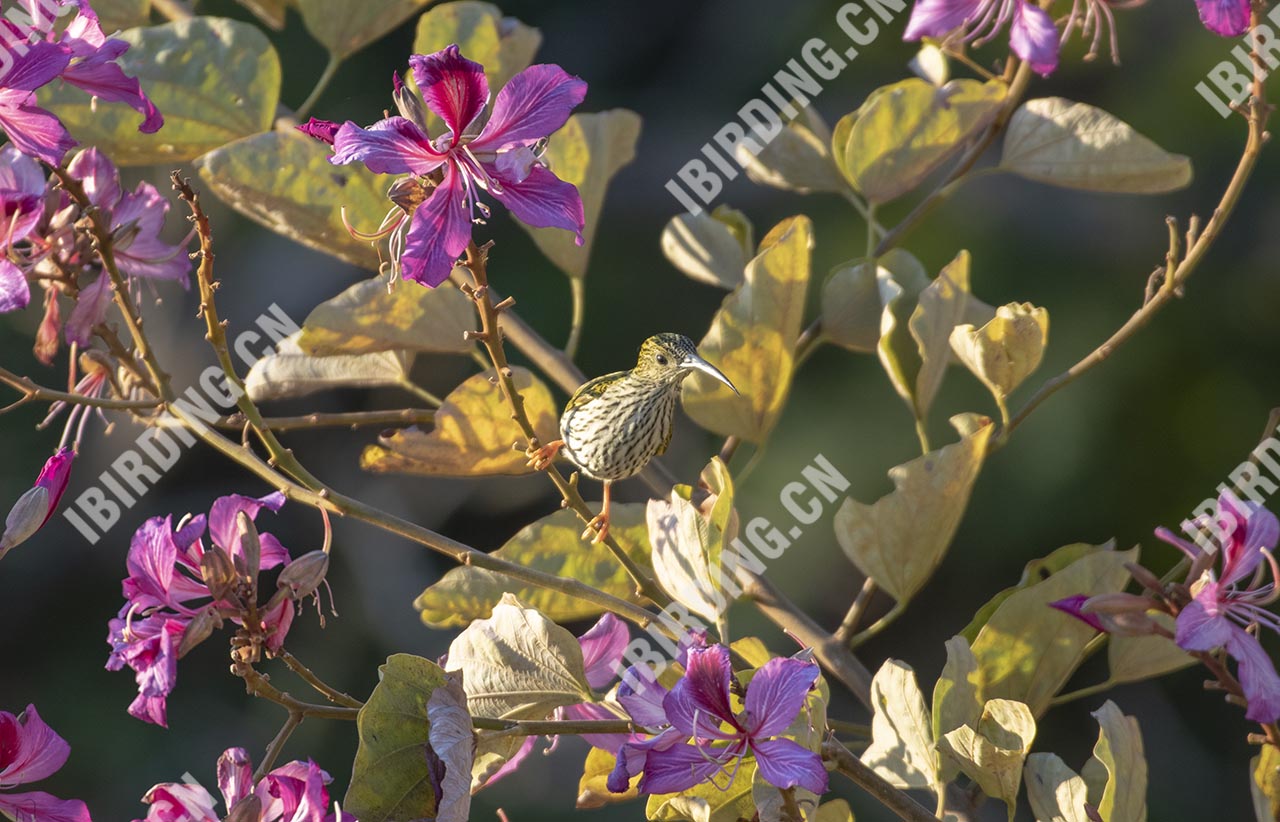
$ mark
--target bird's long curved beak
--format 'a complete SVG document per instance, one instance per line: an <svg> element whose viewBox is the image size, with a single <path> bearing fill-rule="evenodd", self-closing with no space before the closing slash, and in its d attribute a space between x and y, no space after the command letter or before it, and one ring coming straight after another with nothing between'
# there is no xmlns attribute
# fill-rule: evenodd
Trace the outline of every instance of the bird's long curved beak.
<svg viewBox="0 0 1280 822"><path fill-rule="evenodd" d="M685 367L700 371L710 376L723 384L732 390L735 395L740 395L740 393L730 380L719 369L700 357L694 356L689 356L681 363Z"/></svg>

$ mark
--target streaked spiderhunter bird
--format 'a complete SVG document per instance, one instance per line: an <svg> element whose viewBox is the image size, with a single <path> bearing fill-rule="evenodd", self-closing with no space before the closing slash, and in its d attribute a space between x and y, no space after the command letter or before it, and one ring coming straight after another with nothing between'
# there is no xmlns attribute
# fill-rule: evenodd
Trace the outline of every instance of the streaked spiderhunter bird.
<svg viewBox="0 0 1280 822"><path fill-rule="evenodd" d="M698 355L694 342L677 333L664 333L649 337L642 345L634 369L607 374L584 383L569 400L560 420L561 438L529 453L531 467L544 471L560 452L587 476L604 482L602 512L590 522L583 538L595 531L593 542L602 542L608 534L611 483L639 474L654 456L664 453L670 440L677 398L682 381L696 370L706 374L738 393L737 389L723 373Z"/></svg>

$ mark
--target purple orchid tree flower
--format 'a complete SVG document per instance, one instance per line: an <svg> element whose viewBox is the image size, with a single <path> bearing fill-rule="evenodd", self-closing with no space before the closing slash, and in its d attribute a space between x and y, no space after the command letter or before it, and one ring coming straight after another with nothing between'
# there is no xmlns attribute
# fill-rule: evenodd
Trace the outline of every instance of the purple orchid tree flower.
<svg viewBox="0 0 1280 822"><path fill-rule="evenodd" d="M24 271L9 258L14 244L25 239L36 229L45 211L45 199L46 179L39 165L12 145L0 146L0 314L26 307L30 300L30 291Z"/></svg>
<svg viewBox="0 0 1280 822"><path fill-rule="evenodd" d="M480 197L485 193L503 204L518 219L532 227L556 227L574 232L581 246L585 217L578 189L556 177L541 161L536 147L566 123L571 112L585 97L587 84L554 65L533 65L513 77L497 94L489 119L483 122L490 91L481 65L463 57L457 44L432 54L411 56L410 66L427 108L442 119L449 131L433 141L420 118L421 107L403 102L408 96L405 89L397 89L402 116L386 118L365 129L350 121L334 130L334 124L311 120L301 130L333 145L333 164L362 162L375 173L413 175L410 186L391 192L403 214L392 213L375 239L392 235L392 254L403 277L434 288L444 282L470 241L473 222L482 222L491 213Z"/></svg>
<svg viewBox="0 0 1280 822"><path fill-rule="evenodd" d="M138 129L143 133L155 133L164 125L163 117L142 90L138 80L127 76L116 62L131 47L126 41L105 36L96 14L85 0L73 0L53 6L46 0L26 0L24 4L33 22L33 30L47 42L61 46L69 56L69 63L59 76L64 81L103 101L124 103L142 114L144 118ZM64 29L56 25L60 9L76 8L76 15Z"/></svg>
<svg viewBox="0 0 1280 822"><path fill-rule="evenodd" d="M733 676L728 651L722 644L689 651L686 673L663 699L663 712L671 728L654 738L663 740L646 751L639 791L652 795L685 791L728 770L731 779L743 757L754 756L760 777L781 790L798 786L821 795L827 790L828 780L820 755L782 736L803 710L805 699L819 676L817 664L793 658L772 659L757 671L745 693L743 713L735 713L731 706L730 688ZM625 786L632 773L614 773L609 786ZM678 736L693 742L666 744ZM627 756L619 755L619 767L624 769Z"/></svg>
<svg viewBox="0 0 1280 822"><path fill-rule="evenodd" d="M237 604L216 598L200 575L205 550L202 539L207 530L211 542L239 568L247 567L237 517L242 511L253 521L262 509L278 511L286 499L278 492L259 499L233 495L216 500L207 518L202 514L174 529L171 517L152 517L134 534L126 564L129 575L121 585L126 602L109 626L108 642L112 648L106 667L110 670L133 669L140 692L127 711L136 718L167 728L167 699L177 682L177 661L189 639L187 635L196 620L220 619L225 613L234 623L244 625ZM259 615L267 649L275 653L281 648L293 620L293 602L283 597ZM289 564L289 553L274 535L262 531L259 571Z"/></svg>
<svg viewBox="0 0 1280 822"><path fill-rule="evenodd" d="M64 48L49 42L39 42L29 45L25 54L11 53L11 64L0 76L0 127L19 151L53 165L59 164L66 152L76 144L57 117L37 105L35 91L51 82L60 75L70 63L71 56ZM7 43L25 41L26 35L9 21L0 19L0 39Z"/></svg>
<svg viewBox="0 0 1280 822"><path fill-rule="evenodd" d="M1251 3L1247 0L1196 0L1200 18L1205 27L1216 34L1226 37L1237 37L1245 34L1250 30L1251 16Z"/></svg>
<svg viewBox="0 0 1280 822"><path fill-rule="evenodd" d="M1235 500L1226 493L1219 498L1218 515L1230 526L1219 552L1221 559L1218 574L1205 565L1214 561L1199 546L1179 537L1166 527L1156 530L1157 537L1185 552L1204 573L1192 583L1193 600L1178 613L1175 639L1180 648L1190 651L1211 651L1222 647L1237 661L1240 682L1249 705L1246 718L1266 724L1280 720L1280 675L1257 637L1244 629L1253 623L1280 633L1280 618L1265 607L1280 598L1280 571L1273 554L1280 536L1280 522L1274 514L1257 504ZM1265 582L1265 570L1270 570L1270 580Z"/></svg>
<svg viewBox="0 0 1280 822"><path fill-rule="evenodd" d="M40 791L16 793L10 792L15 787L44 779L61 769L70 755L70 745L41 720L34 706L30 705L19 716L0 710L0 814L19 820L38 820L42 822L91 822L87 808L81 800L62 800Z"/></svg>
<svg viewBox="0 0 1280 822"><path fill-rule="evenodd" d="M329 797L327 787L332 781L331 776L312 761L288 763L269 772L254 785L252 774L252 763L244 748L230 748L223 753L217 763L217 781L227 814L245 822L356 822L355 817L337 810L328 811ZM154 786L142 800L149 805L147 818L133 822L219 822L215 799L203 786L184 783L165 783ZM257 813L252 813L255 802Z"/></svg>
<svg viewBox="0 0 1280 822"><path fill-rule="evenodd" d="M926 37L942 38L954 31L962 31L963 40L980 45L990 40L1008 24L1010 45L1014 54L1028 63L1035 72L1046 76L1056 70L1059 60L1060 36L1052 17L1031 0L917 0L904 35L904 40L913 41Z"/></svg>

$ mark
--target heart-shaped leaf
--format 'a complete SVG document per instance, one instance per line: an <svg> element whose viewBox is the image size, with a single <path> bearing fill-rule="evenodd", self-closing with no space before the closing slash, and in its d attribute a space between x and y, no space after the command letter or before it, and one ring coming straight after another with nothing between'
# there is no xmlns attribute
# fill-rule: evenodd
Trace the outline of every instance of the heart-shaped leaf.
<svg viewBox="0 0 1280 822"><path fill-rule="evenodd" d="M100 148L120 166L184 162L239 138L268 130L274 118L281 87L281 64L274 48L255 25L227 19L201 16L160 25L126 30L118 36L131 46L117 62L127 75L137 77L142 87L166 119L164 127L154 134L138 133L139 115L123 103L99 103L71 85L53 84L40 91L40 102L56 114L79 142Z"/></svg>
<svg viewBox="0 0 1280 822"><path fill-rule="evenodd" d="M743 270L754 252L753 227L743 213L722 205L710 213L704 211L696 215L680 214L670 220L662 233L661 244L664 255L678 269L694 280L731 290L743 282Z"/></svg>
<svg viewBox="0 0 1280 822"><path fill-rule="evenodd" d="M389 287L385 278L378 277L352 286L339 295L317 306L304 322L299 344L303 351L316 355L360 354L391 350L464 353L473 346L462 335L474 325L474 309L469 299L460 291L447 283L435 288L426 288L411 282L396 282Z"/></svg>
<svg viewBox="0 0 1280 822"><path fill-rule="evenodd" d="M890 659L885 662L872 680L871 689L872 720L870 745L860 758L879 775L898 788L933 788L937 783L937 760L929 715L913 669L901 661Z"/></svg>
<svg viewBox="0 0 1280 822"><path fill-rule="evenodd" d="M295 0L306 28L335 58L345 58L390 32L427 4L431 0L366 0L356 3L345 0Z"/></svg>
<svg viewBox="0 0 1280 822"><path fill-rule="evenodd" d="M1022 780L1023 765L1036 733L1036 724L1029 708L1021 702L998 699L986 702L976 727L965 725L946 734L939 743L940 749L955 761L963 772L977 783L987 795L1004 801L1008 808L1008 819L1013 821Z"/></svg>

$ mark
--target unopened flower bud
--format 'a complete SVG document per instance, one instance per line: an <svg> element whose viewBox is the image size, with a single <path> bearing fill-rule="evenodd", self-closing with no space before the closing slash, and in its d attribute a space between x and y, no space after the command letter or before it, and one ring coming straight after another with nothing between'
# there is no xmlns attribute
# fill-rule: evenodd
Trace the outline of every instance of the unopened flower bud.
<svg viewBox="0 0 1280 822"><path fill-rule="evenodd" d="M1155 593L1163 593L1165 587L1159 577L1149 570L1142 566L1135 563L1126 563L1125 567L1131 574L1136 581L1146 589Z"/></svg>
<svg viewBox="0 0 1280 822"><path fill-rule="evenodd" d="M49 509L49 496L47 488L36 486L24 493L14 505L5 521L5 529L0 538L0 554L28 539L39 529L45 520Z"/></svg>
<svg viewBox="0 0 1280 822"><path fill-rule="evenodd" d="M45 365L51 365L60 345L62 325L57 289L49 288L45 291L44 314L36 334L33 352L37 359Z"/></svg>
<svg viewBox="0 0 1280 822"><path fill-rule="evenodd" d="M329 555L320 549L304 555L290 563L279 575L278 586L288 590L291 599L300 600L313 594L326 577L329 566Z"/></svg>
<svg viewBox="0 0 1280 822"><path fill-rule="evenodd" d="M1124 593L1109 593L1090 597L1082 607L1082 612L1103 615L1142 614L1151 609L1154 605L1153 601L1147 597Z"/></svg>
<svg viewBox="0 0 1280 822"><path fill-rule="evenodd" d="M187 627L178 651L179 658L183 657L190 651L212 635L214 631L222 626L223 621L221 616L214 607L207 607L196 614Z"/></svg>
<svg viewBox="0 0 1280 822"><path fill-rule="evenodd" d="M223 600L228 599L237 580L236 572L230 559L223 550L215 545L206 550L201 559L201 578L210 591L215 600Z"/></svg>
<svg viewBox="0 0 1280 822"><path fill-rule="evenodd" d="M416 124L424 133L428 131L424 106L420 96L404 84L398 72L393 77L393 98L400 115Z"/></svg>
<svg viewBox="0 0 1280 822"><path fill-rule="evenodd" d="M237 560L237 569L251 584L255 586L261 563L261 542L257 531L252 519L244 511L240 511L236 518L238 530L241 534L240 541L241 553Z"/></svg>
<svg viewBox="0 0 1280 822"><path fill-rule="evenodd" d="M1144 612L1119 612L1115 613L1095 613L1095 617L1102 623L1107 633L1114 636L1129 637L1140 637L1164 633L1163 629L1151 616Z"/></svg>
<svg viewBox="0 0 1280 822"><path fill-rule="evenodd" d="M407 176L399 179L388 188L388 199L407 214L412 214L419 205L427 200L431 192L417 177Z"/></svg>

